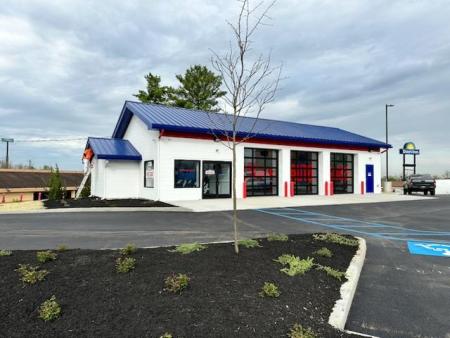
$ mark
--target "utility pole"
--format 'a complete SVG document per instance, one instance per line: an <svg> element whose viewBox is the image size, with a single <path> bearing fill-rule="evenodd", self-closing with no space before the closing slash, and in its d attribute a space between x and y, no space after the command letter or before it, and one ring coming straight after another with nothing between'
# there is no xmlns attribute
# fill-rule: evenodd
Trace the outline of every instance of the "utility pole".
<svg viewBox="0 0 450 338"><path fill-rule="evenodd" d="M3 142L6 142L6 168L9 168L9 143L13 143L14 141L14 139L10 138L1 138L2 143Z"/></svg>
<svg viewBox="0 0 450 338"><path fill-rule="evenodd" d="M388 144L388 108L390 107L394 107L394 105L392 104L387 104L385 105L386 117L386 144ZM389 181L389 151L388 153L389 149L387 147L386 150L386 182Z"/></svg>

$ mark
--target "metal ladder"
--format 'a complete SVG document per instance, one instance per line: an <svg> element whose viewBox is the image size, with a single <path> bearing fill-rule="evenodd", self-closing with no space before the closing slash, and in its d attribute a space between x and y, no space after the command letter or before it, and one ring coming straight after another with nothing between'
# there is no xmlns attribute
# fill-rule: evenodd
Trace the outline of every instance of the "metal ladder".
<svg viewBox="0 0 450 338"><path fill-rule="evenodd" d="M89 164L86 174L84 176L82 181L76 193L75 199L78 199L81 194L82 190L83 190L88 178L91 173L91 168Z"/></svg>

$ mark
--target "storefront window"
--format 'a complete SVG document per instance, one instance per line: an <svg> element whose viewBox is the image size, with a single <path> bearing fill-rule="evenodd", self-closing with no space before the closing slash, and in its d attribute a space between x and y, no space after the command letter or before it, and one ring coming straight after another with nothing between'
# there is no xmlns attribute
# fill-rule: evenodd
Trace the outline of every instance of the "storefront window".
<svg viewBox="0 0 450 338"><path fill-rule="evenodd" d="M154 188L154 160L144 161L144 187L149 188Z"/></svg>
<svg viewBox="0 0 450 338"><path fill-rule="evenodd" d="M200 188L200 161L190 160L175 160L175 188Z"/></svg>
<svg viewBox="0 0 450 338"><path fill-rule="evenodd" d="M271 149L245 148L244 153L244 173L248 196L278 195L278 151Z"/></svg>
<svg viewBox="0 0 450 338"><path fill-rule="evenodd" d="M291 181L294 182L294 191L295 195L307 195L318 194L318 152L291 151Z"/></svg>
<svg viewBox="0 0 450 338"><path fill-rule="evenodd" d="M334 193L337 194L349 193L353 193L353 175L354 159L352 154L331 153L331 180L334 184Z"/></svg>

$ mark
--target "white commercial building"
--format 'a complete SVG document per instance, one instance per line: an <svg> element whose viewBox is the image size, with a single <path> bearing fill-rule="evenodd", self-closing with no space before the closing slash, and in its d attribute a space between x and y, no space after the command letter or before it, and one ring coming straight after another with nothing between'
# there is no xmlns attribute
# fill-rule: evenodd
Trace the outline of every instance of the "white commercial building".
<svg viewBox="0 0 450 338"><path fill-rule="evenodd" d="M225 145L231 130L230 121L226 115L153 104L146 104L126 101L111 138L89 138L86 147L91 147L95 154L92 161L91 194L103 198L140 198L165 201L182 200L199 200L205 198L222 198L231 197L232 151ZM241 142L237 148L236 167L237 197L308 195L379 193L381 189L381 151L390 146L382 142L336 128L262 119L256 120L246 117L239 120L237 137Z"/></svg>

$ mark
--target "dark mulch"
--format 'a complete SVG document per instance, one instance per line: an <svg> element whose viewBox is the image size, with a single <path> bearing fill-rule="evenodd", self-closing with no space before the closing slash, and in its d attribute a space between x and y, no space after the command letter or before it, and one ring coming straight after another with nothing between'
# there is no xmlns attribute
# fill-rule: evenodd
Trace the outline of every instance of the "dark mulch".
<svg viewBox="0 0 450 338"><path fill-rule="evenodd" d="M15 269L19 263L37 264L35 251L15 251L12 256L0 258L0 336L17 337L159 337L165 332L171 332L174 337L285 337L295 322L314 329L319 337L350 337L337 331L327 324L334 302L338 299L341 282L326 275L323 271L313 270L302 276L289 277L279 271L280 265L272 260L287 252L302 257L312 256L312 252L324 246L333 251L334 258L315 257L316 262L345 271L356 249L327 243L313 241L310 235L291 235L289 242L269 242L261 240L262 248L242 249L240 255L235 255L231 244L211 244L205 251L184 255L168 252L168 248L140 249L132 255L137 259L136 270L127 274L115 273L115 260L119 255L118 251L104 250L70 250L60 253L56 261L43 264L50 272L45 281L31 286L23 286ZM37 310L40 304L52 295L56 296L62 308L62 316L53 322L44 322L38 318ZM190 287L180 295L170 294L164 290L164 278L172 273L187 273L191 278ZM275 282L282 292L279 298L262 298L257 294L265 281Z"/></svg>
<svg viewBox="0 0 450 338"><path fill-rule="evenodd" d="M144 199L115 199L109 200L97 198L93 197L94 198L67 199L68 200L53 201L47 200L43 202L45 207L48 209L61 208L81 208L104 207L172 207L173 205L159 201L148 200Z"/></svg>

